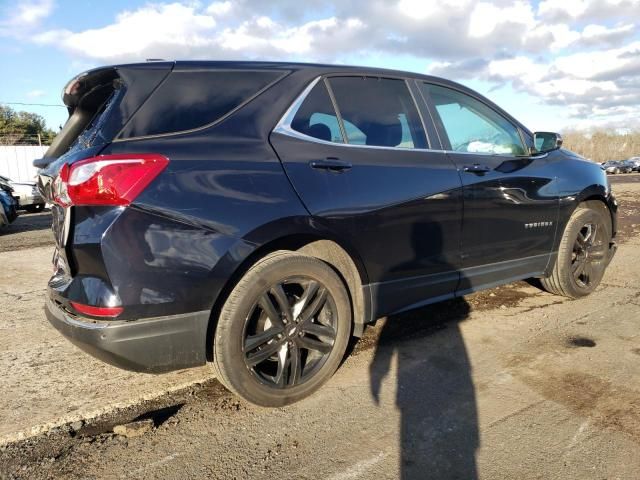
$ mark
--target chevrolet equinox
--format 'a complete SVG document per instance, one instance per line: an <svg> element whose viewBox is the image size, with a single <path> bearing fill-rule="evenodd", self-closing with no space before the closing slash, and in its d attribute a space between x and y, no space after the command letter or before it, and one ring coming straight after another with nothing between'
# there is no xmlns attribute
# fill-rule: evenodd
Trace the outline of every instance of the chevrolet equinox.
<svg viewBox="0 0 640 480"><path fill-rule="evenodd" d="M53 205L54 273L48 284L46 312L50 322L80 348L111 364L136 371L161 372L212 363L222 384L248 401L265 406L282 406L308 396L330 378L343 359L350 336L361 336L365 326L379 317L521 279L538 278L547 291L573 298L585 296L597 287L615 250L616 203L601 167L561 147L561 135L549 132L534 133L489 100L468 88L440 78L384 69L309 64L199 61L195 62L155 62L104 67L86 72L69 81L62 94L70 117L42 159L37 160L40 190Z"/></svg>

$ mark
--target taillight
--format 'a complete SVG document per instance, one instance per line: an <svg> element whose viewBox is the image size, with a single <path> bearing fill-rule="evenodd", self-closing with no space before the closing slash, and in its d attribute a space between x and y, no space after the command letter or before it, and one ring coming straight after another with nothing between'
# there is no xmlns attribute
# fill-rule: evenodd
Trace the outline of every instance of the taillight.
<svg viewBox="0 0 640 480"><path fill-rule="evenodd" d="M118 316L123 311L123 307L98 307L86 305L75 302L70 302L72 307L77 311L82 314L98 317L113 318Z"/></svg>
<svg viewBox="0 0 640 480"><path fill-rule="evenodd" d="M91 158L69 165L65 164L54 181L53 188L54 201L62 206L81 205L102 205L117 206L130 204L166 167L169 161L166 157L158 154L119 154L117 155L105 155Z"/></svg>

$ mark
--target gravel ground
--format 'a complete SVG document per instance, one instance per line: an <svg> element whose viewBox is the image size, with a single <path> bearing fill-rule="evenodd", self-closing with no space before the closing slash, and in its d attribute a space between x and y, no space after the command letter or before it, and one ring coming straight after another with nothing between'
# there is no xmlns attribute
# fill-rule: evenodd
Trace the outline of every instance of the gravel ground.
<svg viewBox="0 0 640 480"><path fill-rule="evenodd" d="M30 214L32 213L21 212L18 218L10 225L0 230L0 252L17 251L43 246L53 247L54 243L53 236L51 232L51 213L47 210L38 213Z"/></svg>
<svg viewBox="0 0 640 480"><path fill-rule="evenodd" d="M573 301L547 294L524 282L520 282L380 321L364 335L331 382L312 397L290 407L269 410L253 407L227 393L205 368L159 376L131 374L101 364L73 348L46 324L41 313L42 289L48 273L48 249L29 249L27 255L0 254L5 270L0 276L0 294L10 313L0 319L0 363L6 370L0 381L0 478L327 478L335 480L362 478L553 478L564 479L637 478L640 467L640 270L637 265L637 249L640 245L640 183L632 175L611 178L620 203L621 246L599 290L585 299ZM135 438L113 432L114 426L142 419L143 433ZM30 438L18 441L16 431Z"/></svg>

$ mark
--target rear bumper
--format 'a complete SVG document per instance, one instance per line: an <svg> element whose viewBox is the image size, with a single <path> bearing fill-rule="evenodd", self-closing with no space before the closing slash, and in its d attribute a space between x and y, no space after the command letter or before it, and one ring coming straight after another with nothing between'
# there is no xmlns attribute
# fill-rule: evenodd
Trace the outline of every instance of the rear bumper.
<svg viewBox="0 0 640 480"><path fill-rule="evenodd" d="M86 352L99 359L123 369L141 372L159 373L206 364L207 329L211 312L205 311L130 321L94 321L72 316L56 305L51 299L47 299L45 307L46 316L51 324L74 344Z"/></svg>

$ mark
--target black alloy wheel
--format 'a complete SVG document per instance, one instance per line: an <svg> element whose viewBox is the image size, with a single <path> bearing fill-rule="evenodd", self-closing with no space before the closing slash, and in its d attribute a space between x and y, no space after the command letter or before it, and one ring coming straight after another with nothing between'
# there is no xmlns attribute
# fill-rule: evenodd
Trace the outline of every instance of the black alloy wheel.
<svg viewBox="0 0 640 480"><path fill-rule="evenodd" d="M244 358L247 368L262 382L274 388L289 388L303 383L310 378L323 366L330 355L335 343L336 333L335 301L325 286L312 278L292 277L273 285L261 295L246 320L244 331Z"/></svg>
<svg viewBox="0 0 640 480"><path fill-rule="evenodd" d="M584 225L578 233L573 248L573 256L571 266L572 274L577 285L583 288L588 288L591 284L593 280L601 278L606 266L606 258L608 246L608 240L604 238L605 230L604 225L590 222Z"/></svg>
<svg viewBox="0 0 640 480"><path fill-rule="evenodd" d="M213 359L218 378L228 389L254 404L272 407L293 403L311 394L329 379L337 369L345 353L352 326L351 304L346 286L331 266L319 259L289 251L278 251L268 255L249 269L230 292L220 312L213 341Z"/></svg>
<svg viewBox="0 0 640 480"><path fill-rule="evenodd" d="M578 298L590 294L600 283L604 275L606 267L611 259L612 227L611 213L603 202L596 200L592 200L581 203L568 221L559 244L556 258L549 275L540 279L543 287L549 292L571 298Z"/></svg>

